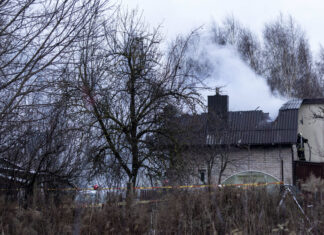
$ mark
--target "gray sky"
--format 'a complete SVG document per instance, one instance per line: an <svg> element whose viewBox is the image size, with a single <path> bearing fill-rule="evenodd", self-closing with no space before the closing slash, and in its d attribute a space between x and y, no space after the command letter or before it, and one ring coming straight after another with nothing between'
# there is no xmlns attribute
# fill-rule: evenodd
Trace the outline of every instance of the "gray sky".
<svg viewBox="0 0 324 235"><path fill-rule="evenodd" d="M207 25L213 20L220 22L227 16L232 15L238 19L246 26L256 33L261 33L263 28L264 23L274 19L278 16L280 12L285 15L290 14L306 32L311 43L312 49L318 50L320 42L324 44L324 30L322 30L324 19L324 2L320 0L229 0L139 0L122 0L122 5L131 8L139 7L137 8L143 11L143 15L150 25L155 26L162 23L163 27L163 31L168 38L172 38L178 33L183 33L187 32L193 28L203 25Z"/></svg>
<svg viewBox="0 0 324 235"><path fill-rule="evenodd" d="M154 27L162 23L162 32L165 36L165 40L171 40L178 34L185 34L189 32L193 29L203 25L207 26L213 21L220 23L228 16L233 16L240 21L243 25L248 27L261 38L263 28L265 23L276 19L281 12L286 17L289 13L306 33L315 57L319 49L321 42L324 46L324 30L322 30L322 22L324 22L324 2L319 0L225 0L227 1L214 0L121 0L122 5L131 9L136 7L143 12L144 20ZM279 108L285 100L270 96L270 91L266 91L266 85L261 82L257 86L254 74L248 67L244 68L244 64L239 62L237 58L228 52L221 51L216 48L213 53L214 58L219 59L222 63L216 74L221 80L209 83L213 86L218 84L228 86L225 89L230 98L230 110L252 110L259 106L266 112L270 112L270 115L274 118L277 114ZM250 84L251 89L243 91L241 86L237 84ZM222 74L218 71L224 71ZM222 56L226 56L223 60ZM232 73L228 72L231 69Z"/></svg>

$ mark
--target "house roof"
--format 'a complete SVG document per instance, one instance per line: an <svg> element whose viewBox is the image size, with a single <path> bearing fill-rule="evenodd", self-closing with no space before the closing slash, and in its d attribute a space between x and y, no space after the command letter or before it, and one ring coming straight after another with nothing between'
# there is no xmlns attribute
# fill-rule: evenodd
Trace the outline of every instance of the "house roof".
<svg viewBox="0 0 324 235"><path fill-rule="evenodd" d="M284 104L283 104L281 108L280 109L280 110L284 110L299 109L303 101L302 99L293 99L288 101Z"/></svg>
<svg viewBox="0 0 324 235"><path fill-rule="evenodd" d="M324 104L324 99L292 99L283 104L279 110L278 116L275 120L271 120L268 113L264 113L262 110L244 111L226 112L227 115L221 116L227 120L225 122L212 118L212 114L209 118L207 112L200 115L189 116L191 115L182 116L178 121L184 126L188 133L187 136L181 135L182 142L187 145L201 145L205 144L210 145L220 145L224 144L237 145L276 145L280 144L285 145L296 144L298 128L298 112L302 104ZM187 126L189 122L191 125ZM179 129L181 129L179 124Z"/></svg>
<svg viewBox="0 0 324 235"><path fill-rule="evenodd" d="M284 144L288 144L296 142L298 110L285 110L279 112L277 119L271 122L268 116L263 113L257 113L257 111L243 112L229 112L229 125L226 143L231 144L261 145Z"/></svg>
<svg viewBox="0 0 324 235"><path fill-rule="evenodd" d="M274 121L270 121L269 114L259 110L249 111L228 112L228 127L221 137L216 138L212 133L208 133L206 140L206 144L212 145L215 144L227 144L250 145L263 145L286 144L291 144L296 142L297 129L298 125L298 110L303 100L292 100L285 103L280 109L277 117Z"/></svg>
<svg viewBox="0 0 324 235"><path fill-rule="evenodd" d="M302 105L303 104L324 104L324 98L312 98L308 99L303 99Z"/></svg>

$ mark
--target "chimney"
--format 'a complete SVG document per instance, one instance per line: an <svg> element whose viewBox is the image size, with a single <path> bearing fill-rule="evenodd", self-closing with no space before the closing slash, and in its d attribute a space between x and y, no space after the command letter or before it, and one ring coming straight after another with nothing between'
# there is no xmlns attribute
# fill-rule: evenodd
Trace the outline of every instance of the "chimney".
<svg viewBox="0 0 324 235"><path fill-rule="evenodd" d="M212 96L208 96L208 132L211 133L216 133L220 131L223 131L227 129L228 111L228 96L226 95L222 95L220 94L218 89L216 89L216 95Z"/></svg>
<svg viewBox="0 0 324 235"><path fill-rule="evenodd" d="M226 95L222 95L220 94L218 89L216 89L216 95L212 96L208 96L208 113L211 114L215 115L220 117L227 118L228 112L228 96Z"/></svg>

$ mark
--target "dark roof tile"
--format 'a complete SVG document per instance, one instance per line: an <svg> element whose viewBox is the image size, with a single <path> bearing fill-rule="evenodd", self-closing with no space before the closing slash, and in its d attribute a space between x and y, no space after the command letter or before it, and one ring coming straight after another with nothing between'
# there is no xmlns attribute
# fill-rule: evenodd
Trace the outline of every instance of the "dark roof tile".
<svg viewBox="0 0 324 235"><path fill-rule="evenodd" d="M272 121L269 117L269 114L259 110L229 112L223 117L227 117L226 122L209 118L207 113L192 116L190 115L183 116L179 119L181 124L187 127L186 130L189 130L187 137L181 135L182 141L186 144L192 145L193 144L206 144L210 145L219 144L231 144L254 145L290 144L295 143L297 138L298 116L298 110L303 100L291 100L286 103L280 108L279 113L276 119ZM209 122L207 120L215 120Z"/></svg>
<svg viewBox="0 0 324 235"><path fill-rule="evenodd" d="M261 111L248 111L228 112L228 127L225 134L226 143L230 144L264 145L267 144L290 144L296 142L298 118L298 109L292 107L297 107L297 103L285 105L285 108L280 109L278 116L274 121L271 121L268 114ZM208 144L211 144L211 138L209 138ZM212 133L208 134L212 136ZM215 137L213 141L216 141Z"/></svg>
<svg viewBox="0 0 324 235"><path fill-rule="evenodd" d="M298 99L294 99L287 101L285 104L284 103L280 109L281 110L299 109L303 101L304 100Z"/></svg>

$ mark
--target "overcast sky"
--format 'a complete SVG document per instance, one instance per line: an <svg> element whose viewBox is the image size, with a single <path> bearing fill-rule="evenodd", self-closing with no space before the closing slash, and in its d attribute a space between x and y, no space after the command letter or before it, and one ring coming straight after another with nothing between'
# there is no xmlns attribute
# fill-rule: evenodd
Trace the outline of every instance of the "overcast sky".
<svg viewBox="0 0 324 235"><path fill-rule="evenodd" d="M144 19L152 26L156 26L162 24L162 32L165 36L167 40L174 38L179 33L184 34L195 28L203 25L207 26L213 21L221 23L226 16L233 16L239 20L242 24L248 27L255 33L261 36L263 28L265 23L277 18L280 13L286 15L290 14L305 31L307 36L310 41L311 47L315 56L318 51L321 43L324 45L324 32L323 28L324 16L324 2L319 0L225 0L132 0L121 0L123 6L131 9L136 7L143 12ZM262 101L262 98L251 102L251 97L245 102L250 102L249 107L244 106L245 109L252 109L259 106L267 111L273 114L278 106L271 108L263 106L262 102L267 102L266 100ZM231 104L231 96L235 95L235 89L230 87L231 92L228 92L230 97L230 108L234 110L239 109L239 103ZM253 97L259 95L254 93ZM250 93L255 89L251 89Z"/></svg>
<svg viewBox="0 0 324 235"><path fill-rule="evenodd" d="M187 32L191 29L203 25L207 25L213 20L220 22L227 16L232 15L238 19L245 25L252 29L255 33L261 33L265 22L275 19L280 13L292 15L299 24L306 32L310 40L313 49L317 50L320 43L324 43L324 33L323 29L324 15L324 2L321 0L234 0L122 0L122 4L131 8L139 7L138 9L143 10L145 19L153 26L162 23L164 32L168 37L172 37L178 33L183 33Z"/></svg>

